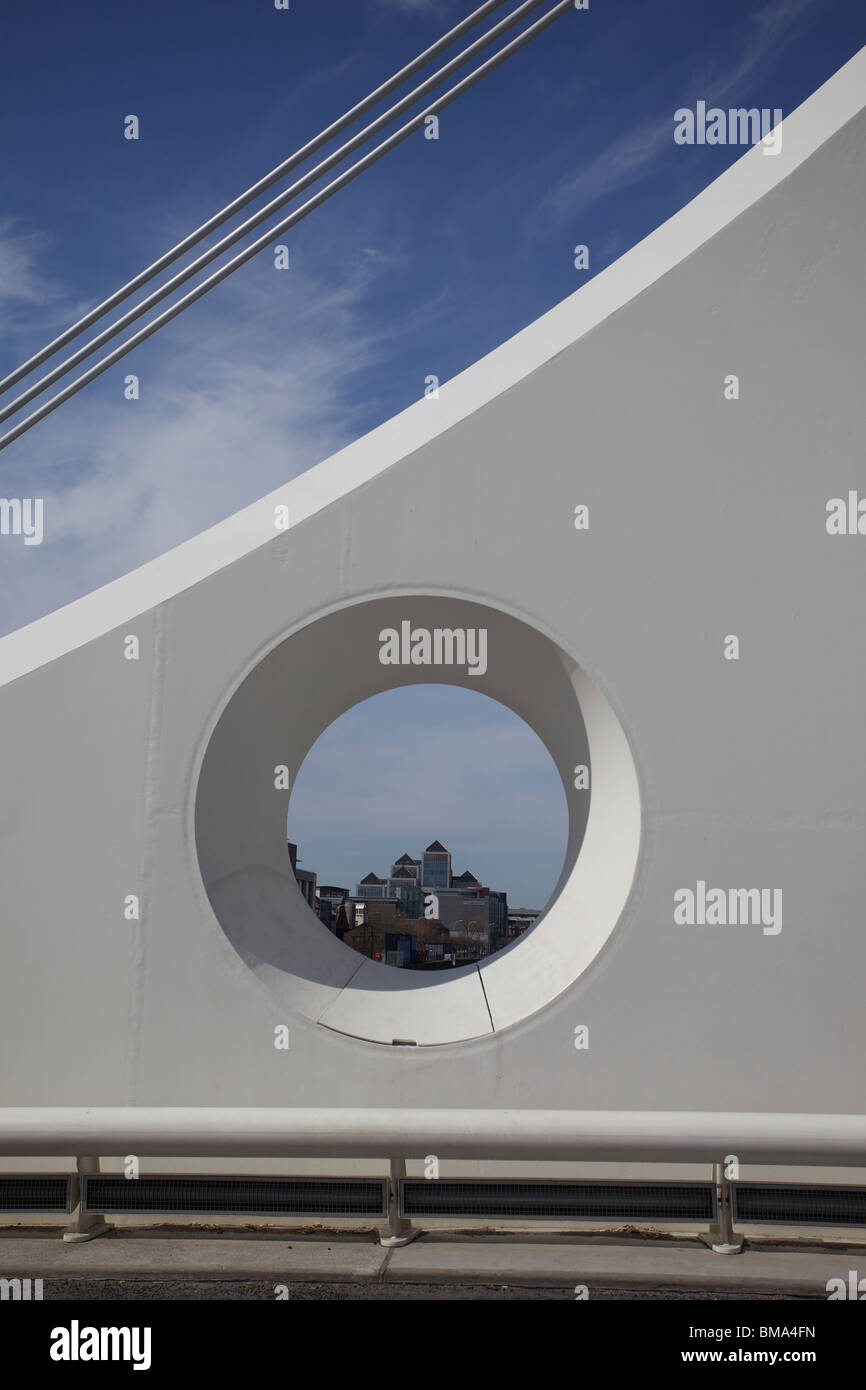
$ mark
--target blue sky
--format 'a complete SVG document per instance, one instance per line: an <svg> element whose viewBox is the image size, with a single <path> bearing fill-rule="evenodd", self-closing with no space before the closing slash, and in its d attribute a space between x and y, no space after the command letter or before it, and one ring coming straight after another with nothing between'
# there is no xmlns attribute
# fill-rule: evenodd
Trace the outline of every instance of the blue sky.
<svg viewBox="0 0 866 1390"><path fill-rule="evenodd" d="M543 906L552 893L562 868L567 840L566 795L552 759L534 732L506 707L475 691L431 683L390 691L361 702L330 726L315 744L294 782L289 809L288 836L299 844L304 867L316 871L321 882L352 888L371 870L381 877L404 851L416 857L437 837L451 852L454 873L470 868L485 885L508 891L511 906Z"/></svg>
<svg viewBox="0 0 866 1390"><path fill-rule="evenodd" d="M569 14L444 114L437 143L416 135L290 234L293 270L280 275L265 253L0 456L0 496L45 498L45 541L31 548L5 537L0 545L0 633L13 629L150 559L264 494L417 399L430 372L445 381L562 299L689 201L742 151L728 146L676 146L672 113L697 101L792 110L866 42L866 7L861 0L591 0L588 12ZM295 0L286 13L264 0L141 0L136 4L43 2L5 7L0 22L4 75L0 96L0 368L6 371L246 187L475 7L470 0ZM384 740L415 737L408 706L367 733L371 760ZM491 760L491 775L476 801L480 821L504 792ZM141 400L123 401L123 376L140 375ZM140 141L123 140L123 118L133 112L141 121ZM590 270L574 270L573 246L590 246ZM529 883L504 883L514 899L529 896ZM448 842L448 825L430 830Z"/></svg>

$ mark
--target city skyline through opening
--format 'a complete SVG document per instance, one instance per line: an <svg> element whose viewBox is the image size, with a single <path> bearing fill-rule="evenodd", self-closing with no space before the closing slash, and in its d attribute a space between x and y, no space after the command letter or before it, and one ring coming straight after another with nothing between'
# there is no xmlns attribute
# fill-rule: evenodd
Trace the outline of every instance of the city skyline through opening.
<svg viewBox="0 0 866 1390"><path fill-rule="evenodd" d="M326 929L366 957L399 967L426 970L449 969L492 954L526 931L547 904L560 878L568 837L568 810L563 785L549 752L534 731L507 707L480 692L433 682L386 691L359 703L330 725L311 748L295 779L286 820L289 851L301 892Z"/></svg>

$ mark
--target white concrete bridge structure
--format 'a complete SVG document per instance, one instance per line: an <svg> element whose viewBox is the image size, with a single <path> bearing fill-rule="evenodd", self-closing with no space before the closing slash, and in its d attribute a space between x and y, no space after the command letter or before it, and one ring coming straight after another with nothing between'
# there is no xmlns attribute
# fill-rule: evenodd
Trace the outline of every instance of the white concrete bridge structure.
<svg viewBox="0 0 866 1390"><path fill-rule="evenodd" d="M668 222L565 301L440 390L276 492L159 559L0 641L2 928L0 935L0 1106L12 1108L21 1153L21 1107L38 1107L42 1138L51 1108L130 1107L120 1143L134 1139L134 1108L590 1111L857 1117L864 1109L866 930L865 535L828 532L828 503L866 494L865 50L784 121L781 153L756 146ZM301 899L286 854L287 791L274 786L281 765L293 779L318 734L359 699L416 681L461 684L501 701L532 725L553 756L569 798L570 832L564 871L548 909L525 937L480 964L429 976L363 960L326 931ZM487 667L381 664L382 632L487 631ZM690 924L674 918L680 889L741 903L741 924ZM575 788L575 767L590 768L590 789ZM771 918L745 890L767 890ZM822 1125L829 1155L846 1147Z"/></svg>

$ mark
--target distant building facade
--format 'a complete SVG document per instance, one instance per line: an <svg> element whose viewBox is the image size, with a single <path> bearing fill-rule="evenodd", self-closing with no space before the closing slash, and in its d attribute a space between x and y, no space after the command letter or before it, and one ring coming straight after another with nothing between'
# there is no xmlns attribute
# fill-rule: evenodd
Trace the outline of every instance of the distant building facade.
<svg viewBox="0 0 866 1390"><path fill-rule="evenodd" d="M317 885L317 874L298 867L298 846L287 841L293 873L304 899L329 931L366 957L402 967L441 968L479 959L496 951L518 932L504 892L485 887L469 869L453 875L450 851L436 839L417 859L406 853L392 863L386 878L370 872L357 884L354 895L341 885Z"/></svg>
<svg viewBox="0 0 866 1390"><path fill-rule="evenodd" d="M348 889L333 885L319 885L317 893L317 913L326 928L342 938L342 933L352 922L354 913Z"/></svg>
<svg viewBox="0 0 866 1390"><path fill-rule="evenodd" d="M298 868L298 846L292 842L287 842L292 870L301 892L305 900L313 911L316 911L316 874L312 872Z"/></svg>
<svg viewBox="0 0 866 1390"><path fill-rule="evenodd" d="M517 908L507 911L507 940L514 940L534 925L541 913L538 909Z"/></svg>
<svg viewBox="0 0 866 1390"><path fill-rule="evenodd" d="M468 868L462 874L453 875L451 854L439 840L434 840L417 859L406 852L392 863L387 879L370 871L357 885L355 901L365 903L368 923L374 919L395 927L399 916L407 919L406 933L413 939L412 965L429 960L461 960L478 959L499 949L508 939L508 910L506 894L483 885ZM393 945L385 947L385 954L390 957L396 949Z"/></svg>

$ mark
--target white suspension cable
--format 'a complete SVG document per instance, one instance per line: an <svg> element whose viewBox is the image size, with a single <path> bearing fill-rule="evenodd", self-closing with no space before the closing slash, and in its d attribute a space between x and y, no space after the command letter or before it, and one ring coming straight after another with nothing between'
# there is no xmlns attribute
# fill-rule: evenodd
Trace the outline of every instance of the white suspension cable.
<svg viewBox="0 0 866 1390"><path fill-rule="evenodd" d="M0 409L0 424L8 419L111 339L248 234L281 207L296 197L415 103L437 87L441 82L487 47L527 14L542 4L545 0L524 0L519 7L446 64L276 197L138 303Z"/></svg>
<svg viewBox="0 0 866 1390"><path fill-rule="evenodd" d="M295 225L420 127L427 116L445 108L567 11L573 10L573 0L561 0L558 4L480 66L424 109L288 216L222 266L72 382L0 438L0 449L5 448L101 374L135 347L148 338L272 242L274 238Z"/></svg>
<svg viewBox="0 0 866 1390"><path fill-rule="evenodd" d="M454 42L494 10L501 7L507 0L487 0L481 6L347 112L162 256L0 381L0 393L4 392L142 286L285 175L295 168Z"/></svg>

